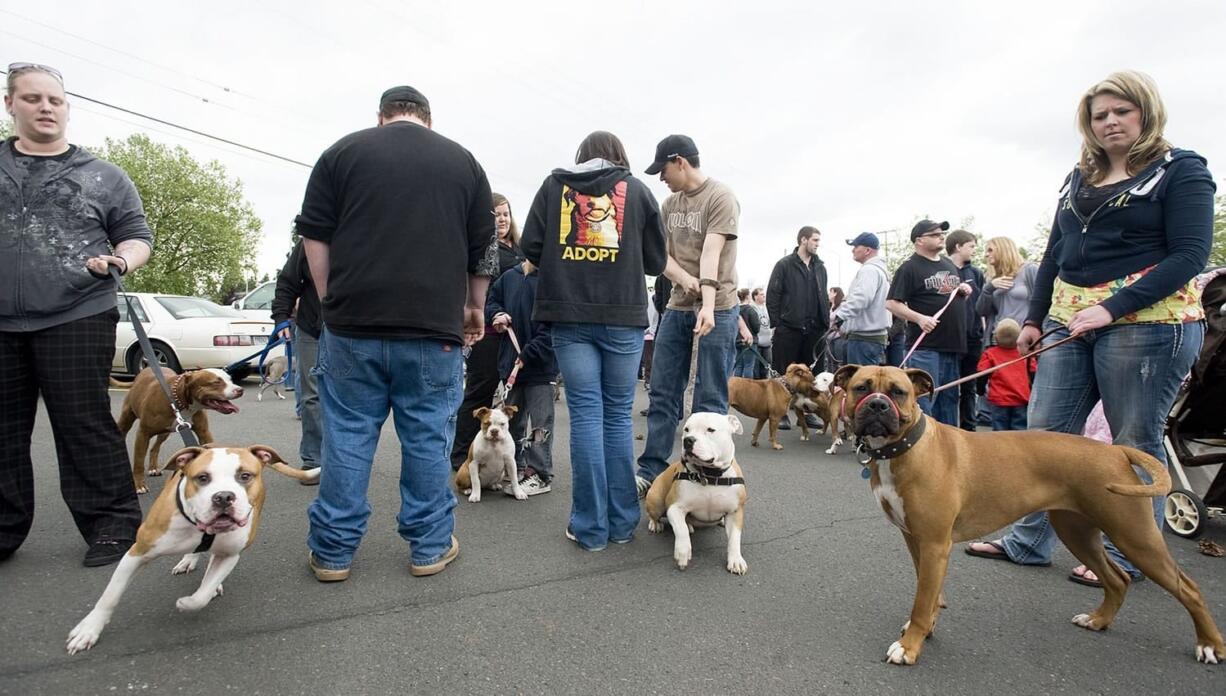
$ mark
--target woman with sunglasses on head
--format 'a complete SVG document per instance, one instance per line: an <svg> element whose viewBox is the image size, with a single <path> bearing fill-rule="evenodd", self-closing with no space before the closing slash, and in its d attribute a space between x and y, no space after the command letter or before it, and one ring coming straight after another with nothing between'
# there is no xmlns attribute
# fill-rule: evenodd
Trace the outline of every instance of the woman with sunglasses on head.
<svg viewBox="0 0 1226 696"><path fill-rule="evenodd" d="M1080 337L1040 356L1028 417L1030 429L1080 434L1091 410L1100 398L1116 444L1137 448L1166 463L1162 428L1180 385L1199 352L1204 334L1204 313L1193 278L1205 267L1212 241L1215 185L1202 156L1173 146L1162 137L1167 117L1155 83L1146 75L1129 71L1114 73L1085 92L1078 105L1077 124L1083 139L1080 162L1065 181L1043 260L1039 268L1019 346L1023 354L1034 348L1042 332L1050 331L1050 342L1072 335ZM1029 565L1050 565L1056 537L1047 513L1036 513L1020 520L1003 539L968 545L966 553ZM1135 581L1142 575L1107 539L1104 547L1112 561ZM1077 583L1101 587L1101 580L1081 565L1068 576ZM1159 520L1163 499L1154 498L1154 519ZM1137 471L1147 484L1150 476Z"/></svg>
<svg viewBox="0 0 1226 696"><path fill-rule="evenodd" d="M456 416L456 431L451 454L452 470L458 469L466 459L470 445L480 430L480 422L471 415L478 408L491 406L499 381L499 356L502 345L510 339L505 335L497 332L487 323L484 337L472 346L466 361L465 384L465 394ZM508 198L496 192L492 194L494 206L492 212L495 219L498 260L498 276L513 268L518 267L525 259L520 246L520 232L514 220ZM498 279L494 277L491 281L491 286Z"/></svg>

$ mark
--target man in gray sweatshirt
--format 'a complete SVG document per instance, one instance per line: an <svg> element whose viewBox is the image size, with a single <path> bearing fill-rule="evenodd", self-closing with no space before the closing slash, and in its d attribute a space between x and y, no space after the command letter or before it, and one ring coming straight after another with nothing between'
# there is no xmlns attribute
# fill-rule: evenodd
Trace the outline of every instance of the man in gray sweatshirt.
<svg viewBox="0 0 1226 696"><path fill-rule="evenodd" d="M853 259L862 265L851 283L846 297L834 314L834 323L847 339L847 364L866 365L878 365L883 361L891 317L885 306L889 290L888 274L884 260L879 257L879 239L873 233L865 232L847 242L852 248Z"/></svg>
<svg viewBox="0 0 1226 696"><path fill-rule="evenodd" d="M17 134L0 144L0 562L10 557L25 540L33 521L34 499L31 442L39 396L45 404L54 436L63 497L83 538L90 545L83 562L88 567L117 562L132 544L142 519L123 439L111 415L107 385L116 343L116 283L106 275L110 265L127 274L149 259L153 241L136 188L121 169L68 142L66 132L69 110L61 74L51 67L27 63L9 64L5 105Z"/></svg>

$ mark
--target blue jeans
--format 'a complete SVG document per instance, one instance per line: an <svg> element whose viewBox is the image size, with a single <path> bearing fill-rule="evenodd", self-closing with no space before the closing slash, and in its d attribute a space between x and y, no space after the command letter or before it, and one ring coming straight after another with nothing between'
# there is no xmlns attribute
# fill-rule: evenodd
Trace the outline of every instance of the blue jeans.
<svg viewBox="0 0 1226 696"><path fill-rule="evenodd" d="M1029 429L1080 434L1095 403L1101 399L1116 444L1134 447L1166 463L1163 441L1164 423L1182 381L1198 355L1204 336L1204 326L1200 323L1179 324L1133 324L1113 325L1082 334L1082 338L1040 355L1028 413ZM1049 564L1057 538L1044 511L1029 515L1016 523L1003 539L1004 550L1014 562L1025 564ZM1106 553L1124 570L1134 576L1140 573L1109 540L1105 540ZM1153 498L1155 521L1161 520L1163 497ZM1046 340L1053 342L1069 335L1063 327ZM1152 482L1148 474L1134 467L1143 482ZM1044 332L1059 325L1048 320Z"/></svg>
<svg viewBox="0 0 1226 696"><path fill-rule="evenodd" d="M301 435L299 453L303 466L311 467L321 465L322 417L318 389L318 378L312 373L317 363L319 340L306 332L300 330L295 332L294 344L294 369L298 376L297 387L295 395L301 420Z"/></svg>
<svg viewBox="0 0 1226 696"><path fill-rule="evenodd" d="M888 339L886 350L886 364L892 366L899 366L905 356L907 348L906 343L906 336L905 332L901 332Z"/></svg>
<svg viewBox="0 0 1226 696"><path fill-rule="evenodd" d="M935 387L958 380L960 373L960 354L949 352L941 352L925 350L915 350L908 362L907 367L925 370L933 379ZM940 422L955 427L959 427L959 391L951 388L936 394L935 400L930 394L921 398L917 402L923 411Z"/></svg>
<svg viewBox="0 0 1226 696"><path fill-rule="evenodd" d="M756 348L753 346L739 346L737 351L733 373L734 376L755 379L755 369L758 363Z"/></svg>
<svg viewBox="0 0 1226 696"><path fill-rule="evenodd" d="M638 461L638 474L651 482L667 468L674 448L676 432L682 412L682 400L688 381L697 312L667 309L662 317L655 341L652 384L648 414L648 432L644 450ZM715 311L715 328L698 342L697 375L693 399L693 411L726 414L728 410L727 382L732 369L738 325L738 309Z"/></svg>
<svg viewBox="0 0 1226 696"><path fill-rule="evenodd" d="M634 477L633 434L631 416L643 340L642 328L593 324L556 323L552 328L554 350L564 383L571 428L570 447L572 482L572 505L569 527L581 545L590 550L603 549L610 540L622 541L631 539L641 517ZM655 378L653 365L653 392Z"/></svg>
<svg viewBox="0 0 1226 696"><path fill-rule="evenodd" d="M991 423L993 431L1027 430L1027 405L1015 406L1003 406L995 404L990 404L991 412Z"/></svg>
<svg viewBox="0 0 1226 696"><path fill-rule="evenodd" d="M321 567L335 569L348 568L365 533L371 510L367 495L373 459L382 429L390 408L401 445L400 508L397 518L399 534L410 543L412 564L424 565L436 562L450 549L456 500L448 481L451 473L449 457L455 425L455 412L463 395L461 377L461 346L435 340L417 339L393 340L349 338L335 335L325 328L321 334L316 369L323 416L323 462L318 497L308 508L308 544Z"/></svg>
<svg viewBox="0 0 1226 696"><path fill-rule="evenodd" d="M853 339L847 339L846 344L846 364L869 366L875 366L881 364L885 356L886 344Z"/></svg>

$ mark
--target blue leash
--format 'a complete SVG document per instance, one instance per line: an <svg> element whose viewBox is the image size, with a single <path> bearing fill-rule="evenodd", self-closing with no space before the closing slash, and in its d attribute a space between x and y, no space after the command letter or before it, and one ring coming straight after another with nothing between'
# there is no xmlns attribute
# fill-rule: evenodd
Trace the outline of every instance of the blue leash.
<svg viewBox="0 0 1226 696"><path fill-rule="evenodd" d="M285 321L276 325L273 330L273 335L278 337L274 340L270 340L264 348L225 367L225 371L229 373L245 365L254 358L258 357L257 370L261 377L261 381L268 384L280 384L286 381L293 368L293 355L292 342L279 336L281 331L291 327L291 321ZM273 382L267 381L264 366L269 352L274 348L285 343L285 354L287 361L287 370L280 380Z"/></svg>

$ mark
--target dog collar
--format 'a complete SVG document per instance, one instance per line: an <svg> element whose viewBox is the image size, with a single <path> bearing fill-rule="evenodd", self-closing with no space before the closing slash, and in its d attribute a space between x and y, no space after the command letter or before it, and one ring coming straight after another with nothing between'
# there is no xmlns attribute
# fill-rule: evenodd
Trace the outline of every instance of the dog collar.
<svg viewBox="0 0 1226 696"><path fill-rule="evenodd" d="M180 471L177 474L180 480L176 487L176 495L175 495L177 507L182 516L195 527L198 527L199 523L191 518L186 511L183 495L186 479ZM202 540L194 550L193 553L202 553L210 550L216 535L209 533L203 533Z"/></svg>
<svg viewBox="0 0 1226 696"><path fill-rule="evenodd" d="M868 448L861 439L856 451L861 457L860 461L863 465L875 460L887 460L896 458L907 452L917 444L924 434L928 417L924 415L907 431L901 439L878 448Z"/></svg>
<svg viewBox="0 0 1226 696"><path fill-rule="evenodd" d="M178 394L178 391L182 381L185 377L187 373L183 373L174 378L170 383L171 395L173 400L171 405L176 412L186 409L188 405L184 402L182 406L180 406L180 398Z"/></svg>
<svg viewBox="0 0 1226 696"><path fill-rule="evenodd" d="M744 477L728 477L722 476L726 470L719 469L697 465L687 466L686 470L679 471L673 480L685 480L695 482L701 485L710 485L727 486L744 484Z"/></svg>

